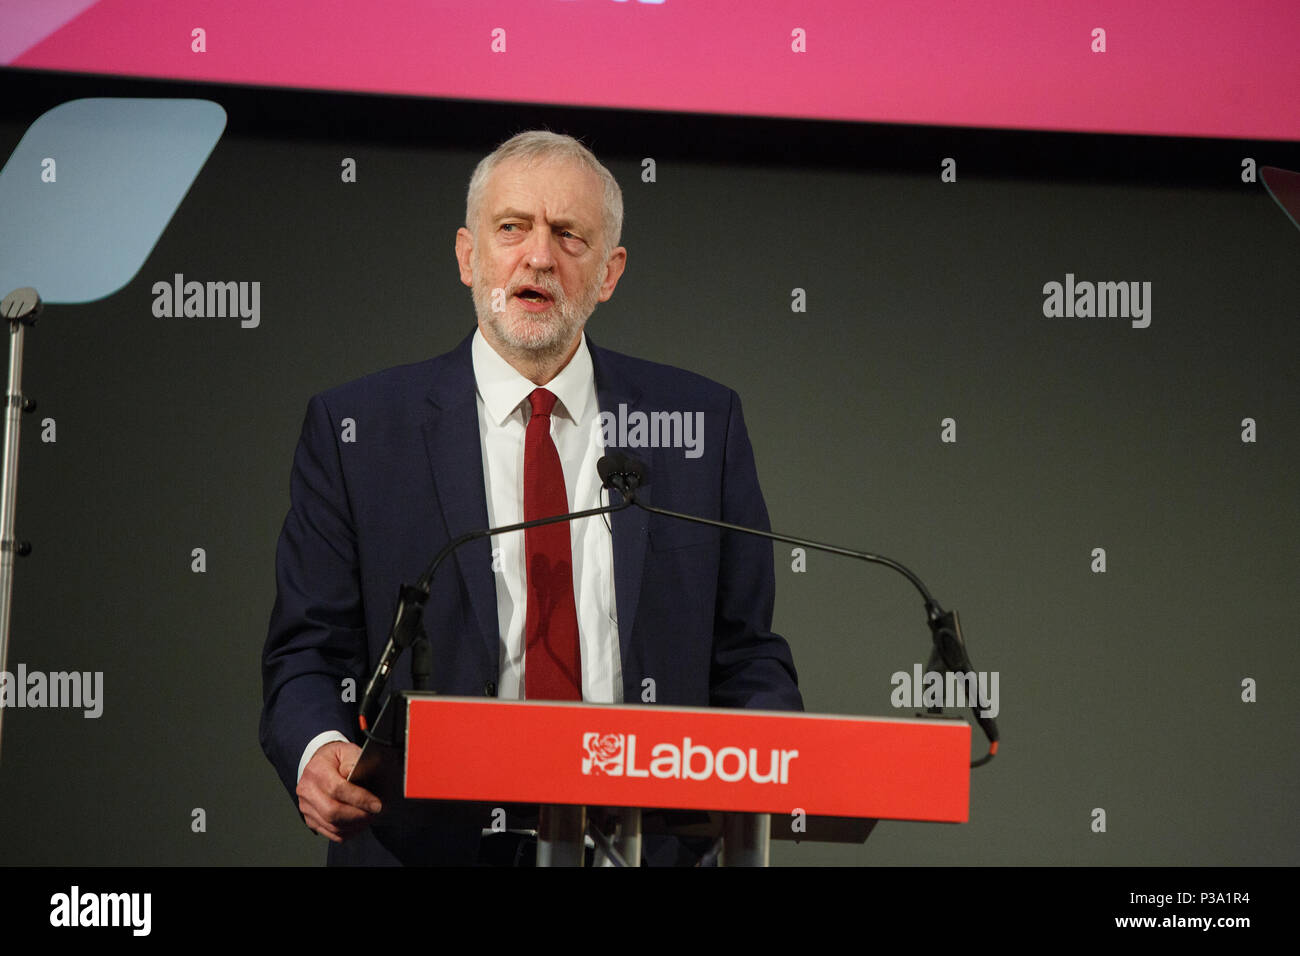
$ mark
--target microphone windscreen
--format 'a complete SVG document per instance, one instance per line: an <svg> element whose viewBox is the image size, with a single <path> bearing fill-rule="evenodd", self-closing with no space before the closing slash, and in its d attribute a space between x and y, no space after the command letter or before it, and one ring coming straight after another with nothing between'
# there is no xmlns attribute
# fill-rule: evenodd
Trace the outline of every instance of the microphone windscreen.
<svg viewBox="0 0 1300 956"><path fill-rule="evenodd" d="M621 466L624 474L630 480L633 488L645 487L648 483L648 466L639 460L627 454L622 454Z"/></svg>
<svg viewBox="0 0 1300 956"><path fill-rule="evenodd" d="M622 491L621 483L630 482L633 489L647 485L648 468L645 464L621 451L613 450L597 461L597 468L603 487Z"/></svg>
<svg viewBox="0 0 1300 956"><path fill-rule="evenodd" d="M597 463L598 476L600 477L603 487L607 488L611 486L611 476L616 472L616 464L612 455L607 455L600 458Z"/></svg>

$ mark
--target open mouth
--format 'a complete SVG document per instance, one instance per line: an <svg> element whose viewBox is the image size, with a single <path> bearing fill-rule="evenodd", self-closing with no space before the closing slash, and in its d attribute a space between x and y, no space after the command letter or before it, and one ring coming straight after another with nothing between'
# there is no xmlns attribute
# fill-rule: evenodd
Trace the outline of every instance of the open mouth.
<svg viewBox="0 0 1300 956"><path fill-rule="evenodd" d="M536 287L527 286L519 290L514 296L526 302L539 305L548 304L553 301L551 296L542 290Z"/></svg>

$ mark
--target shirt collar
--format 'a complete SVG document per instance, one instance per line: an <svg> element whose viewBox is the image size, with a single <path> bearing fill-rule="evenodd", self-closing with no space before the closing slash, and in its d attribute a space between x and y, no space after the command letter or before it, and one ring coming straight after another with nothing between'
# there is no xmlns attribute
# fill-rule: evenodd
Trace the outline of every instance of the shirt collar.
<svg viewBox="0 0 1300 956"><path fill-rule="evenodd" d="M501 427L538 386L520 374L485 341L480 330L475 330L471 346L473 367L478 393L483 402L490 421ZM560 373L544 387L557 396L557 412L561 411L576 424L583 422L594 387L594 370L586 339L583 332L577 351Z"/></svg>

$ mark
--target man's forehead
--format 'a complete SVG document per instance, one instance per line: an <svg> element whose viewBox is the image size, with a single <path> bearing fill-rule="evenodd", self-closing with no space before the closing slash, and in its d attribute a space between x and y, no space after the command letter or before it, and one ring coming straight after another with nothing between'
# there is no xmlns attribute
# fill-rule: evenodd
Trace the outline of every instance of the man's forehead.
<svg viewBox="0 0 1300 956"><path fill-rule="evenodd" d="M553 218L562 217L595 224L599 223L603 188L598 176L583 163L566 157L535 160L512 159L504 161L494 169L487 183L486 213L493 218L508 210L531 213L541 211Z"/></svg>

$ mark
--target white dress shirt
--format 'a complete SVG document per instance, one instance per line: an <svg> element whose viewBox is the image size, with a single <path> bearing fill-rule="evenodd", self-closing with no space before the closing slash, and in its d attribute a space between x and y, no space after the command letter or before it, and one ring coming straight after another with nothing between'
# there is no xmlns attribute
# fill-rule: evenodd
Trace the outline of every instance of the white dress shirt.
<svg viewBox="0 0 1300 956"><path fill-rule="evenodd" d="M528 397L537 386L504 361L476 330L471 345L489 528L523 522L523 466L526 426L532 410ZM606 515L570 521L575 599L579 630L583 701L622 703L623 695L613 564L612 536ZM575 355L560 373L544 387L557 396L550 431L562 463L570 512L609 504L595 467L604 451L592 362L584 334ZM525 531L494 536L491 541L500 633L498 698L523 699L524 695L526 592ZM332 729L313 738L305 748L298 769L299 780L311 757L323 744L348 737Z"/></svg>
<svg viewBox="0 0 1300 956"><path fill-rule="evenodd" d="M531 412L529 395L538 387L513 368L476 331L472 346L489 527L523 522L523 476L525 433ZM613 572L612 536L605 515L570 521L574 588L579 630L583 701L622 703L622 681ZM562 462L569 511L587 510L609 503L595 467L603 452L598 403L590 354L583 334L576 354L559 374L544 387L557 396L549 430ZM526 595L525 531L492 537L500 640L498 696L507 699L524 698Z"/></svg>

